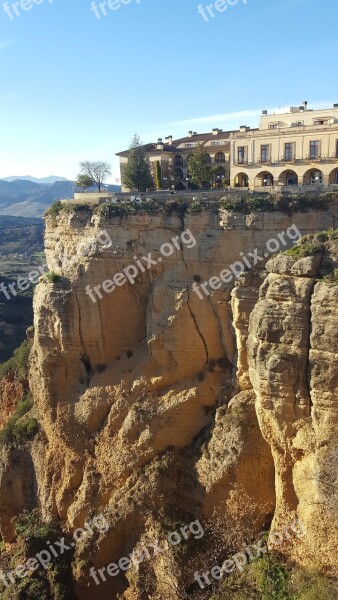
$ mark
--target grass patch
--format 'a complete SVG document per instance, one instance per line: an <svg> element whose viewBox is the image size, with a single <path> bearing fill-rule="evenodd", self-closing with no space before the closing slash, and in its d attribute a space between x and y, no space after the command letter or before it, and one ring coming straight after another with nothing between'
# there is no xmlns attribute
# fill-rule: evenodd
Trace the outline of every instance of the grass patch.
<svg viewBox="0 0 338 600"><path fill-rule="evenodd" d="M316 254L321 254L324 250L323 246L313 243L309 243L305 242L305 243L295 246L285 251L285 255L291 256L297 259L312 256Z"/></svg>
<svg viewBox="0 0 338 600"><path fill-rule="evenodd" d="M338 229L336 229L305 235L299 240L296 245L284 252L285 255L293 257L297 259L326 253L330 254L331 250L337 251Z"/></svg>

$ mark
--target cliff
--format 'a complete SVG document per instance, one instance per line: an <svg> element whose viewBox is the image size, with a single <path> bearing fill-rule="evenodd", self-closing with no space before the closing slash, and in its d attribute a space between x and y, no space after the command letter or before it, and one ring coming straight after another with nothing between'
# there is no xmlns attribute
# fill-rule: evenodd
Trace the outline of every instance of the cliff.
<svg viewBox="0 0 338 600"><path fill-rule="evenodd" d="M238 529L243 543L267 526L279 531L297 518L303 523L307 534L300 539L285 535L279 552L302 566L314 562L331 575L337 567L337 485L337 339L336 335L338 287L333 274L338 265L337 242L334 234L310 243L302 250L271 257L279 241L279 251L293 248L299 236L336 228L337 205L326 210L287 214L279 212L241 214L220 209L193 214L141 214L111 218L89 210L61 211L56 218L47 215L45 244L48 265L57 275L38 284L34 295L35 334L31 360L30 383L42 431L30 447L31 464L37 484L29 505L40 506L45 520L59 519L67 531L82 527L88 515L104 513L110 525L108 531L75 552L74 587L78 599L115 597L119 591L127 599L143 598L140 591L146 577L151 578L151 598L180 598L181 590L193 585L193 566L206 566L207 540L202 558L160 558L96 585L81 560L97 569L126 556L146 540L160 538L166 528L198 519L207 526L222 533L224 547L233 547L229 524ZM258 262L244 274L221 285L215 281L203 291L202 285L245 258ZM128 279L109 292L108 280L151 253L151 268L138 269L134 284ZM7 543L15 540L14 526L5 511L0 518L1 533ZM22 508L22 498L14 498L10 513L15 516ZM170 242L174 252L164 252ZM87 247L80 257L78 247Z"/></svg>

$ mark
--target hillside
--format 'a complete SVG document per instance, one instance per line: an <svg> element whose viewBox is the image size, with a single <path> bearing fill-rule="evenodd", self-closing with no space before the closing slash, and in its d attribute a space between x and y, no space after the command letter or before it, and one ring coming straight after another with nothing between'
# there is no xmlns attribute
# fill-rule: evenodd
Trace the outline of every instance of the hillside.
<svg viewBox="0 0 338 600"><path fill-rule="evenodd" d="M0 180L0 215L8 215L24 217L41 217L47 208L54 202L61 199L68 199L73 198L76 187L74 183L70 181L56 181L52 183L38 183L34 181L16 179L11 181ZM109 186L110 190L119 191L120 186Z"/></svg>
<svg viewBox="0 0 338 600"><path fill-rule="evenodd" d="M11 256L15 254L22 254L28 256L32 256L36 253L43 252L43 242L44 222L40 219L34 219L5 216L0 216L0 274L1 272L1 258Z"/></svg>
<svg viewBox="0 0 338 600"><path fill-rule="evenodd" d="M32 325L33 319L32 297L33 293L33 288L26 292L21 292L16 297L6 298L2 291L0 291L0 363L7 361L12 355L15 349L25 340L27 328ZM9 284L15 281L16 279L0 276L0 282L5 284L7 288Z"/></svg>
<svg viewBox="0 0 338 600"><path fill-rule="evenodd" d="M9 284L15 282L19 276L24 276L38 264L44 261L44 245L43 241L44 223L41 219L30 219L7 216L0 216L0 284L4 284L7 290ZM7 299L4 293L0 289L0 363L10 358L14 350L26 338L26 328L32 324L33 316L32 303L33 285L26 292L19 291L17 296Z"/></svg>

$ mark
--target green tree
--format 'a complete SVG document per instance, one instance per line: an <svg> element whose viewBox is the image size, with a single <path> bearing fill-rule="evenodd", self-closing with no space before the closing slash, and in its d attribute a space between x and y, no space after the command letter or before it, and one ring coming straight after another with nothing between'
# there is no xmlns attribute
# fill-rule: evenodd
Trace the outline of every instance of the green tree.
<svg viewBox="0 0 338 600"><path fill-rule="evenodd" d="M155 183L156 189L161 189L162 187L162 179L161 166L159 161L157 159L155 169Z"/></svg>
<svg viewBox="0 0 338 600"><path fill-rule="evenodd" d="M161 172L162 188L164 189L168 189L172 188L175 182L172 165L167 161L164 161L162 165L161 166Z"/></svg>
<svg viewBox="0 0 338 600"><path fill-rule="evenodd" d="M191 182L196 185L200 187L205 187L209 184L212 172L211 168L208 154L203 148L201 144L197 144L190 156L188 164L189 176Z"/></svg>
<svg viewBox="0 0 338 600"><path fill-rule="evenodd" d="M147 158L139 137L135 134L131 144L128 158L128 162L124 168L122 176L122 181L125 186L131 190L144 191L153 186L153 180Z"/></svg>
<svg viewBox="0 0 338 600"><path fill-rule="evenodd" d="M79 174L77 178L75 183L77 187L81 188L84 193L86 189L87 189L91 187L95 184L94 180L89 176L85 174Z"/></svg>
<svg viewBox="0 0 338 600"><path fill-rule="evenodd" d="M109 164L110 163L102 162L83 161L79 164L81 169L80 174L81 176L85 176L91 179L97 187L100 193L102 184L106 177L111 175L111 168Z"/></svg>

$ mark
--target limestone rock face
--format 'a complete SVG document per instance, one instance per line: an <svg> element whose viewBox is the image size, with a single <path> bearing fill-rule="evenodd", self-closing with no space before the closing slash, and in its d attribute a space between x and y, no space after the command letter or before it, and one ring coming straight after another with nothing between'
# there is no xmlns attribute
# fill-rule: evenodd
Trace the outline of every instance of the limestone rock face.
<svg viewBox="0 0 338 600"><path fill-rule="evenodd" d="M28 382L24 380L17 380L13 373L9 373L0 379L0 429L4 426L20 401L23 398L28 387Z"/></svg>
<svg viewBox="0 0 338 600"><path fill-rule="evenodd" d="M160 536L165 524L199 519L210 524L222 511L229 512L238 491L249 500L257 530L274 519L274 529L300 516L309 533L295 549L286 543L284 551L301 559L312 542L324 543L335 509L332 477L338 450L333 441L336 424L337 342L335 334L337 285L314 280L323 261L274 257L265 268L270 240L291 228L283 250L296 243L295 226L302 235L331 228L337 212L300 213L292 217L279 213L240 215L221 210L187 216L142 214L108 220L87 211L61 212L55 222L48 216L45 243L49 267L62 277L56 282L43 281L36 287L34 300L35 334L31 360L30 383L41 426L41 434L30 450L35 479L35 505L41 506L45 519L58 518L67 531L82 526L89 514L104 513L111 527L87 547L77 550L76 560L84 559L97 568L119 560L137 548L148 529ZM141 567L137 574L123 574L96 586L86 570L74 569L75 591L79 599L115 597L122 592L128 600L140 599L139 584L143 577ZM153 562L152 598L164 597L165 575L173 581L175 554ZM204 291L200 285L236 264L245 256L249 256L254 268L214 290L209 284ZM138 272L133 285L129 280L107 293L107 280L150 253L154 264ZM6 514L0 523L2 535L9 541L14 532L6 530ZM193 575L184 573L189 584ZM173 252L164 251L170 242Z"/></svg>
<svg viewBox="0 0 338 600"><path fill-rule="evenodd" d="M335 549L338 543L337 452L338 351L337 320L338 285L329 281L317 280L322 260L324 270L328 257L317 257L300 259L291 267L281 260L271 260L267 268L270 272L260 290L260 297L250 316L248 349L249 374L256 397L256 409L261 432L271 448L276 470L276 508L272 529L281 531L293 515L302 521L306 534L292 546L285 539L284 551L304 564L316 563L333 574L338 565ZM337 265L337 255L330 259Z"/></svg>

